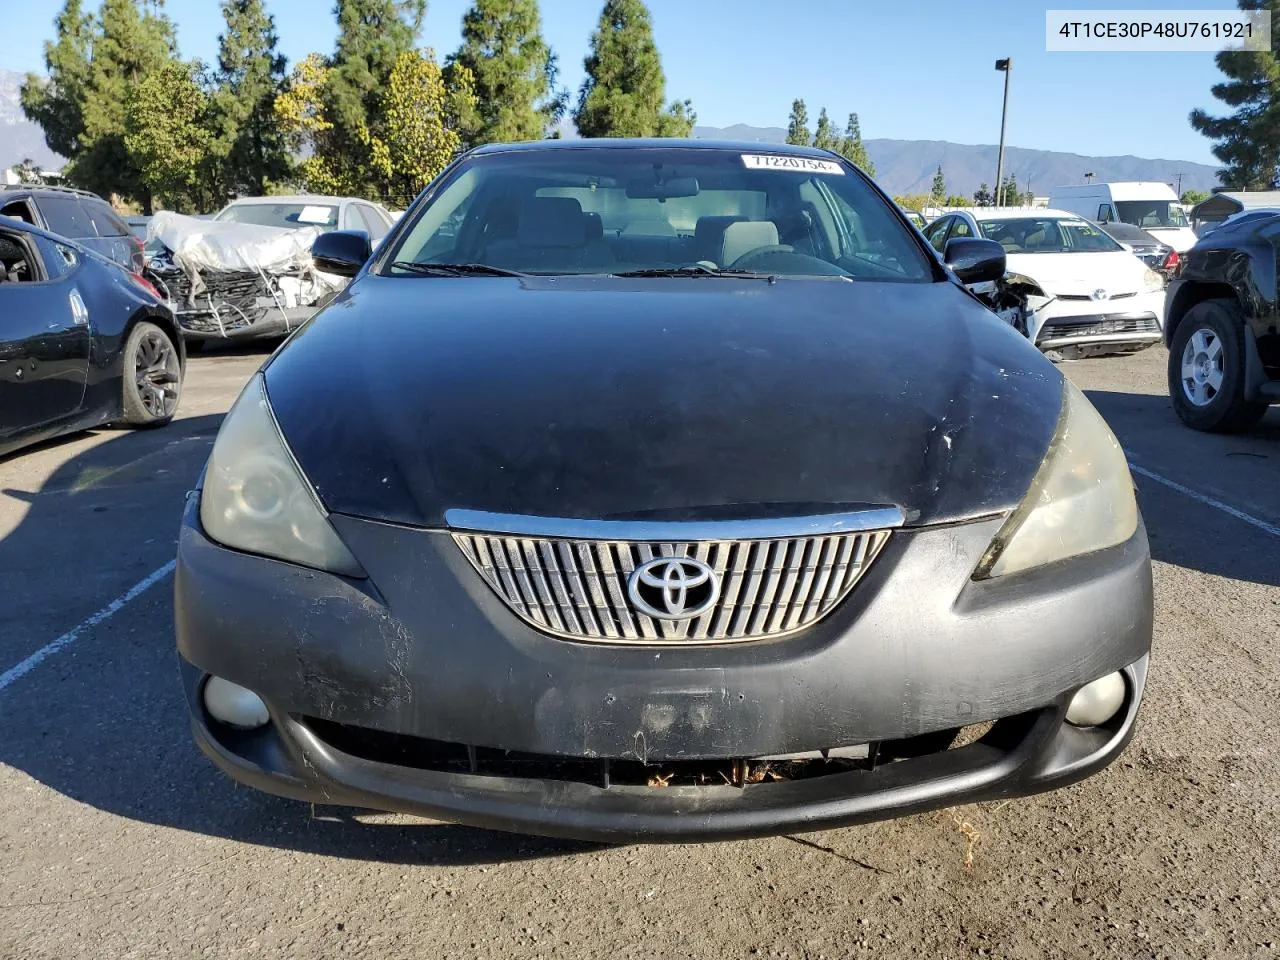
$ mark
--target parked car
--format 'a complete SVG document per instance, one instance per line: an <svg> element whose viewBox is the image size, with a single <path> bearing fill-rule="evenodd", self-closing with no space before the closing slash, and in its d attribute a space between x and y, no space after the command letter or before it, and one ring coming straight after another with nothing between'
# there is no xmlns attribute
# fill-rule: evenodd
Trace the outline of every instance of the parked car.
<svg viewBox="0 0 1280 960"><path fill-rule="evenodd" d="M1068 358L1096 354L1135 352L1160 341L1165 280L1095 225L1064 210L986 207L955 211L932 223L924 235L935 248L944 251L947 243L957 238L982 237L999 242L1007 253L1007 273L998 290L974 290L991 298L999 314L1043 350Z"/></svg>
<svg viewBox="0 0 1280 960"><path fill-rule="evenodd" d="M309 253L313 238L337 227L365 231L375 245L385 236L393 221L380 205L354 198L303 195L244 198L232 202L211 218L185 217L164 211L148 227L149 274L165 294L192 349L199 350L208 340L253 339L286 335L306 321L342 287L343 278L321 275L312 269Z"/></svg>
<svg viewBox="0 0 1280 960"><path fill-rule="evenodd" d="M404 811L494 828L611 841L702 840L825 828L943 806L1045 790L1083 778L1114 759L1133 733L1153 630L1150 557L1125 456L1104 421L1076 388L960 286L1002 276L1003 248L979 237L951 240L939 259L863 172L825 151L773 144L658 139L492 144L465 154L427 188L373 256L365 233L326 232L313 245L317 265L355 280L268 361L227 415L179 531L176 639L196 741L215 763L242 782L294 798Z"/></svg>
<svg viewBox="0 0 1280 960"><path fill-rule="evenodd" d="M1064 210L1103 224L1118 221L1140 227L1181 254L1194 245L1197 239L1176 193L1167 183L1152 181L1121 181L1057 187L1051 190L1048 202L1050 208Z"/></svg>
<svg viewBox="0 0 1280 960"><path fill-rule="evenodd" d="M1168 347L1168 382L1173 408L1184 423L1198 430L1226 432L1244 429L1259 421L1271 404L1280 403L1280 340L1275 319L1280 297L1277 290L1276 250L1280 243L1280 211L1267 216L1245 216L1226 223L1201 238L1184 259L1179 275L1169 284L1163 333Z"/></svg>
<svg viewBox="0 0 1280 960"><path fill-rule="evenodd" d="M142 272L144 265L143 242L132 233L129 226L101 197L87 191L61 187L33 185L0 186L0 215L23 221L74 241L117 262L135 272Z"/></svg>
<svg viewBox="0 0 1280 960"><path fill-rule="evenodd" d="M21 222L0 219L0 455L47 438L115 422L143 428L167 423L175 414L181 394L185 356L174 318L140 276L73 242Z"/></svg>
<svg viewBox="0 0 1280 960"><path fill-rule="evenodd" d="M1179 252L1140 228L1117 220L1099 225L1104 232L1153 270L1168 278L1177 270L1180 257Z"/></svg>
<svg viewBox="0 0 1280 960"><path fill-rule="evenodd" d="M366 231L375 245L384 237L394 222L392 215L379 204L358 198L314 195L296 195L240 198L223 207L212 219L218 222L230 222L294 228L313 226L325 231L336 229Z"/></svg>
<svg viewBox="0 0 1280 960"><path fill-rule="evenodd" d="M925 216L918 211L905 208L902 208L902 214L910 223L918 229L924 229L927 222Z"/></svg>

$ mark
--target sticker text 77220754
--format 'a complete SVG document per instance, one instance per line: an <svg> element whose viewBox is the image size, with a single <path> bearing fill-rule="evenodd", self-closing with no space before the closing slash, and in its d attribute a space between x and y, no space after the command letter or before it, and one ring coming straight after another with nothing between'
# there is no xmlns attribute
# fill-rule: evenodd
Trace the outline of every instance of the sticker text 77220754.
<svg viewBox="0 0 1280 960"><path fill-rule="evenodd" d="M752 169L772 169L799 172L844 175L844 170L837 161L790 155L755 155L743 154L742 159L745 167Z"/></svg>

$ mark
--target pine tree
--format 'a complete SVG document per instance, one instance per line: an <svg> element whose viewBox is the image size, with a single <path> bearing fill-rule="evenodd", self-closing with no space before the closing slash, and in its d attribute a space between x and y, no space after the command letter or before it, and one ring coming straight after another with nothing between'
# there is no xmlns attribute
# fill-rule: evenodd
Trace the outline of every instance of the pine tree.
<svg viewBox="0 0 1280 960"><path fill-rule="evenodd" d="M1273 42L1264 51L1224 51L1216 55L1215 62L1227 79L1211 87L1212 95L1235 111L1225 117L1215 117L1200 109L1192 110L1189 120L1194 129L1215 141L1212 152L1225 165L1218 173L1223 186L1237 190L1272 190L1280 178L1280 67L1274 53L1276 41L1280 41L1280 0L1239 0L1239 8L1270 10Z"/></svg>
<svg viewBox="0 0 1280 960"><path fill-rule="evenodd" d="M942 204L947 194L945 178L941 165L939 165L932 180L931 189L931 197L935 206Z"/></svg>
<svg viewBox="0 0 1280 960"><path fill-rule="evenodd" d="M538 0L476 0L463 19L461 48L449 59L449 70L468 69L474 84L476 100L474 116L461 118L466 128L462 131L468 146L489 142L508 142L543 138L559 122L567 108L568 92L556 88L558 69L555 55L542 37Z"/></svg>
<svg viewBox="0 0 1280 960"><path fill-rule="evenodd" d="M862 140L859 120L856 113L850 113L844 134L838 147L838 152L864 171L870 176L875 176L875 166L870 160Z"/></svg>
<svg viewBox="0 0 1280 960"><path fill-rule="evenodd" d="M43 80L32 73L27 75L20 91L22 109L27 118L41 126L49 148L67 159L74 159L82 149L80 139L84 129L83 108L89 76L89 62L93 29L93 17L84 13L81 0L68 0L54 21L56 41L44 43L44 57L48 78Z"/></svg>
<svg viewBox="0 0 1280 960"><path fill-rule="evenodd" d="M664 107L665 77L653 34L649 10L641 0L606 0L595 31L591 36L590 51L584 62L586 78L580 90L574 121L580 135L588 137L688 136L697 118L689 101L672 102Z"/></svg>
<svg viewBox="0 0 1280 960"><path fill-rule="evenodd" d="M1016 177L1013 174L1006 176L997 199L997 204L1005 206L1020 206L1023 201L1023 196L1017 185Z"/></svg>
<svg viewBox="0 0 1280 960"><path fill-rule="evenodd" d="M808 119L807 110L804 100L796 98L793 102L789 122L786 143L794 145L808 146L812 144L812 139L808 126Z"/></svg>
<svg viewBox="0 0 1280 960"><path fill-rule="evenodd" d="M978 190L974 192L973 197L974 205L980 207L992 206L994 201L988 185L984 182L980 186Z"/></svg>
<svg viewBox="0 0 1280 960"><path fill-rule="evenodd" d="M81 151L70 166L70 179L103 195L120 194L138 200L148 213L151 208L151 196L137 163L125 147L126 109L132 89L173 60L176 46L172 24L163 14L141 9L137 0L103 0L93 42L83 107L83 129L80 135Z"/></svg>
<svg viewBox="0 0 1280 960"><path fill-rule="evenodd" d="M218 88L214 97L220 153L225 157L223 181L228 189L262 195L267 192L268 182L284 179L289 174L289 159L283 135L273 113L274 102L284 82L287 59L278 52L274 19L264 8L263 0L223 0L222 9L226 31L219 37Z"/></svg>
<svg viewBox="0 0 1280 960"><path fill-rule="evenodd" d="M840 145L839 139L829 119L826 109L821 108L814 134L812 145L816 148L835 151Z"/></svg>

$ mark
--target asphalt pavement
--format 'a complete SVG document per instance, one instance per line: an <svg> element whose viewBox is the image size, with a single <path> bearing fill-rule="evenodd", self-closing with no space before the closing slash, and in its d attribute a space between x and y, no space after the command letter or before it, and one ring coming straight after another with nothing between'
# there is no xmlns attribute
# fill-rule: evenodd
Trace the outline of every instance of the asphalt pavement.
<svg viewBox="0 0 1280 960"><path fill-rule="evenodd" d="M157 432L101 430L0 458L0 566L5 584L0 632L0 958L323 957L1037 957L1280 957L1280 483L1280 408L1246 436L1210 437L1181 427L1164 396L1164 349L1158 346L1134 357L1096 359L1062 366L1111 422L1132 461L1155 560L1156 635L1144 712L1135 742L1113 767L1073 788L1032 798L950 809L880 824L796 837L708 845L601 847L493 833L406 817L293 803L235 786L205 761L191 742L173 654L171 564L183 498L197 477L224 412L267 353L253 349L193 355L178 421Z"/></svg>

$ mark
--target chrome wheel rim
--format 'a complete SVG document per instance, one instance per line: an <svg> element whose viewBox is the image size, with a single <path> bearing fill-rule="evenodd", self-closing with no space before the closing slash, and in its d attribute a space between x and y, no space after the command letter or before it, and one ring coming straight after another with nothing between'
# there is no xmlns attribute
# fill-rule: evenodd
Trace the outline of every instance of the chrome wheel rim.
<svg viewBox="0 0 1280 960"><path fill-rule="evenodd" d="M1181 360L1181 384L1185 398L1195 407L1205 407L1214 401L1222 389L1224 377L1222 343L1216 332L1208 328L1200 328L1193 333L1186 343Z"/></svg>
<svg viewBox="0 0 1280 960"><path fill-rule="evenodd" d="M180 368L177 353L166 337L159 332L149 331L139 339L134 356L135 383L140 401L148 414L157 419L172 416L178 404L180 381Z"/></svg>

